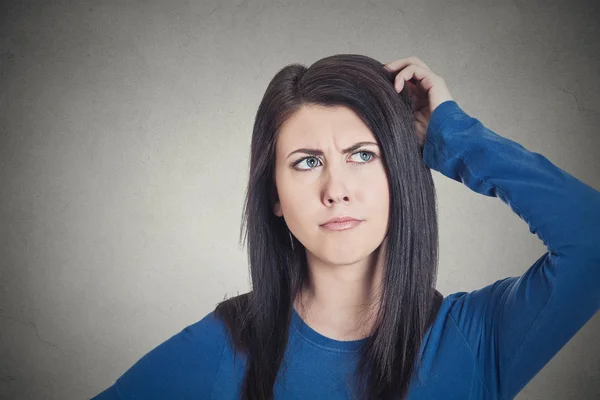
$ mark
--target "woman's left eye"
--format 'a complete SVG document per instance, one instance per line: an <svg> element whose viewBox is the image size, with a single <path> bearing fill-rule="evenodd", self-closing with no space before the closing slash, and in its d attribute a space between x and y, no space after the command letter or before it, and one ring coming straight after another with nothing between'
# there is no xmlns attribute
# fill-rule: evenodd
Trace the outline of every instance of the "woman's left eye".
<svg viewBox="0 0 600 400"><path fill-rule="evenodd" d="M351 156L354 156L358 155L359 157L357 162L362 163L371 161L371 159L375 157L375 154L372 152L363 150L355 153Z"/></svg>

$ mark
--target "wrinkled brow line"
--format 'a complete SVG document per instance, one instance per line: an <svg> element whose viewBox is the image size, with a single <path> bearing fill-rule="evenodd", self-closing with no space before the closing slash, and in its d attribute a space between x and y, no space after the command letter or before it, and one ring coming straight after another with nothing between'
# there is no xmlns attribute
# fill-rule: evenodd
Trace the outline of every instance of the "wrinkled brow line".
<svg viewBox="0 0 600 400"><path fill-rule="evenodd" d="M296 153L305 153L314 156L318 156L324 154L322 150L316 149L305 148L301 148L291 152L287 157L288 159L292 155ZM378 146L378 144L374 142L367 141L363 141L355 144L343 150L342 149L342 154L346 154L352 152L365 145L373 145Z"/></svg>

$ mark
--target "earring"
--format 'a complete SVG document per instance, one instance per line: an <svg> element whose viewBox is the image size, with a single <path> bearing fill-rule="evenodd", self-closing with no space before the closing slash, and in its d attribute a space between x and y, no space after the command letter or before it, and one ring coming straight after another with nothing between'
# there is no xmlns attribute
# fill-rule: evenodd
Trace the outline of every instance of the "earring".
<svg viewBox="0 0 600 400"><path fill-rule="evenodd" d="M292 250L294 250L294 243L292 235L290 230L288 229L287 228L288 232L288 235L290 239L290 242Z"/></svg>

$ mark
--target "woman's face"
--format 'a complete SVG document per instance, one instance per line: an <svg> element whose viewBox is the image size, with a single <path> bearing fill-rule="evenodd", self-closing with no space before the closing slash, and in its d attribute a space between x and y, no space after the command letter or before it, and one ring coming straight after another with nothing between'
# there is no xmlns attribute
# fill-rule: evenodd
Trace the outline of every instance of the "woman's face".
<svg viewBox="0 0 600 400"><path fill-rule="evenodd" d="M380 150L374 135L358 116L349 108L340 106L328 108L314 105L306 105L293 114L282 126L276 145L276 157L275 176L278 198L272 211L278 216L282 216L293 235L300 241L311 255L329 264L351 264L368 257L382 242L388 232L389 200L389 186ZM340 230L327 229L321 225L331 218L348 216L362 221L350 229Z"/></svg>

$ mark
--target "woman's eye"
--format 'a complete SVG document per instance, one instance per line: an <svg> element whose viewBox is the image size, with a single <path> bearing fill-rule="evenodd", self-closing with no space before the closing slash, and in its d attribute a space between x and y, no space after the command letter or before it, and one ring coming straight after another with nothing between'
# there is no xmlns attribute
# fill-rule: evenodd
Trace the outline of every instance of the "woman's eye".
<svg viewBox="0 0 600 400"><path fill-rule="evenodd" d="M301 170L311 170L321 165L322 165L320 159L314 156L310 156L300 160L295 164L295 168ZM370 151L359 151L351 155L355 158L350 161L356 163L367 163L371 161L376 157L376 154Z"/></svg>
<svg viewBox="0 0 600 400"><path fill-rule="evenodd" d="M359 156L356 162L361 163L369 162L375 155L375 154L369 151L360 151L355 153L351 156L355 156L357 155Z"/></svg>
<svg viewBox="0 0 600 400"><path fill-rule="evenodd" d="M305 158L300 160L296 165L299 169L304 170L308 170L317 167L320 161L318 158L314 157L307 157ZM308 167L302 167L302 165L306 165Z"/></svg>

